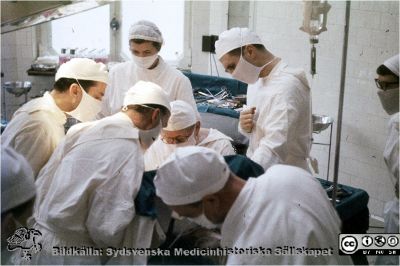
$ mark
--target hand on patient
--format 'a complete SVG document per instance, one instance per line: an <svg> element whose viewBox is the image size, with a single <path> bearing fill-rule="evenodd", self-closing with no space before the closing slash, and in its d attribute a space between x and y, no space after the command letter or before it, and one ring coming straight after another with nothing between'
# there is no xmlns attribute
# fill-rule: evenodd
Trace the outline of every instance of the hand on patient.
<svg viewBox="0 0 400 266"><path fill-rule="evenodd" d="M245 132L250 133L251 133L252 130L254 125L254 121L253 120L256 108L255 107L251 107L251 108L244 110L240 113L239 121L240 125L240 126Z"/></svg>

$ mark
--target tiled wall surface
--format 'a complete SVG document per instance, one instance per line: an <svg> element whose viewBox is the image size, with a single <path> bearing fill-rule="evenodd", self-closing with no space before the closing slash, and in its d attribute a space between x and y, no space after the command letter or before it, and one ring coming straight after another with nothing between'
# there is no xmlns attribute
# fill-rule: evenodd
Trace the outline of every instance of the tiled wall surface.
<svg viewBox="0 0 400 266"><path fill-rule="evenodd" d="M386 139L388 116L383 110L378 99L374 82L376 68L386 59L399 52L399 1L351 1L351 7L347 66L344 101L339 174L339 182L364 189L370 194L370 214L382 217L384 203L394 196L393 188L382 155ZM249 25L261 36L269 50L293 66L302 67L309 73L310 47L307 34L299 30L303 20L302 1L254 1L249 8ZM345 19L345 1L329 1L331 8L328 14L328 31L320 34L320 41L317 45L317 73L314 77L308 76L312 89L313 113L330 116L337 120L342 60L342 53ZM313 145L312 156L318 159L321 178L326 176L328 155L328 146ZM329 178L333 180L333 170L336 134L336 123L334 123ZM329 129L313 136L316 142L329 144ZM235 18L233 10L229 15L229 25L240 26L244 18ZM196 61L208 55L192 50L192 61ZM192 69L196 72L209 73L203 66L196 68L195 64ZM211 21L225 19L222 15L211 17Z"/></svg>
<svg viewBox="0 0 400 266"><path fill-rule="evenodd" d="M341 145L339 182L364 189L370 194L369 208L372 214L382 216L384 203L394 196L392 185L382 157L382 152L386 141L388 117L380 105L373 80L376 68L387 58L399 52L399 1L351 1L351 9L346 80ZM190 26L185 37L185 62L182 68L190 68L194 72L210 74L211 68L209 53L201 52L202 35L218 34L229 27L249 25L261 36L269 50L291 65L304 68L309 73L310 47L307 34L299 30L302 23L302 1L257 1L251 2L241 1L236 3L224 1L189 1L186 11L190 17L186 19ZM336 122L339 95L342 51L345 19L345 1L329 1L332 7L328 14L328 31L320 34L320 41L317 45L317 73L314 77L308 76L312 89L313 113L331 116ZM26 71L37 55L37 45L39 38L45 44L47 33L33 27L2 35L1 62L5 76L2 82L10 80L30 80L34 85L28 97L37 95L42 89L50 89L53 83L53 77L27 76ZM319 160L320 177L325 177L327 168L328 146L314 145L311 154ZM7 111L10 115L16 104L23 102L23 95L18 99L6 92ZM330 179L332 181L336 131L336 123L334 123L331 158ZM329 143L329 129L319 134L314 134L315 142ZM227 76L219 63L216 62L220 75ZM213 75L217 71L213 65Z"/></svg>
<svg viewBox="0 0 400 266"><path fill-rule="evenodd" d="M54 77L40 76L29 76L26 71L29 69L32 63L37 58L36 31L36 27L31 27L1 35L1 70L4 74L4 76L1 80L1 84L8 81L32 81L32 88L28 94L28 100L41 94L41 90L51 90L54 81ZM7 92L2 91L1 98L3 104L3 94L5 101L5 114L8 121L16 109L26 101L24 95L17 97ZM2 108L2 119L4 112Z"/></svg>

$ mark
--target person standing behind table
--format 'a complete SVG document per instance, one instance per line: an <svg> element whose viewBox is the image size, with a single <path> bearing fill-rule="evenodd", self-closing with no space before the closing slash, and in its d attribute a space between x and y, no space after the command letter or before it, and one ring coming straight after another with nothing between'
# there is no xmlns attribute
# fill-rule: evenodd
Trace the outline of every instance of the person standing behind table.
<svg viewBox="0 0 400 266"><path fill-rule="evenodd" d="M162 200L166 204L179 215L185 217L206 228L221 228L221 247L244 249L271 248L271 253L261 254L228 254L227 265L241 265L245 264L256 265L274 264L278 265L339 264L351 264L350 256L338 256L338 237L340 233L340 219L319 182L309 173L300 168L286 165L275 165L271 167L261 176L244 181L231 172L223 157L210 149L202 147L191 146L177 149L158 169L154 182L156 189L156 193ZM279 253L279 249L286 246L300 249L304 248L320 250L325 250L325 256L299 253L291 248L288 253Z"/></svg>
<svg viewBox="0 0 400 266"><path fill-rule="evenodd" d="M171 102L171 115L168 121L167 127L163 128L161 131L160 137L155 141L145 153L144 158L146 171L157 169L165 160L172 153L179 147L191 146L191 145L211 148L223 156L236 154L231 143L232 139L215 129L201 128L201 122L197 121L196 114L192 107L187 103L180 100Z"/></svg>
<svg viewBox="0 0 400 266"><path fill-rule="evenodd" d="M65 139L57 148L52 157L40 173L36 183L38 191L35 203L33 219L34 228L41 231L43 235L43 250L32 260L34 264L98 264L107 262L109 264L146 264L146 256L130 256L106 257L106 252L101 256L52 256L53 247L93 247L105 250L107 247L135 249L149 249L155 231L156 219L138 215L135 209L135 199L140 188L144 171L143 152L141 145L142 137L151 129L166 126L170 112L168 96L159 86L153 83L140 81L126 93L121 111L111 116L95 121L77 124L71 128Z"/></svg>
<svg viewBox="0 0 400 266"><path fill-rule="evenodd" d="M48 160L58 144L65 137L65 130L64 126L67 121L67 117L73 117L82 122L93 120L100 109L101 103L108 80L108 73L105 65L86 58L74 58L66 63L62 64L56 73L54 86L52 92L47 92L41 97L30 101L18 109L2 134L1 141L2 145L10 146L25 157L31 166L33 170L35 178Z"/></svg>
<svg viewBox="0 0 400 266"><path fill-rule="evenodd" d="M233 28L221 33L215 45L217 57L224 67L226 72L231 73L232 77L248 84L247 95L247 105L252 107L241 112L239 120L239 132L249 137L249 146L247 152L248 157L262 166L266 169L278 163L296 166L309 171L307 160L310 151L312 134L311 119L311 107L310 88L303 70L291 68L267 50L258 36L247 28Z"/></svg>
<svg viewBox="0 0 400 266"><path fill-rule="evenodd" d="M390 117L388 125L389 131L385 147L383 154L385 162L390 173L390 176L394 185L395 194L395 198L385 204L384 211L384 220L385 224L384 229L384 233L399 233L399 55L395 55L387 60L377 68L376 72L378 76L375 80L378 89L377 93L383 108ZM399 265L399 256L379 256L375 264Z"/></svg>
<svg viewBox="0 0 400 266"><path fill-rule="evenodd" d="M171 101L178 100L182 100L188 103L197 111L191 84L188 78L179 71L168 65L159 54L164 41L161 33L158 27L152 22L145 20L141 20L131 26L129 32L129 45L132 56L132 61L125 62L115 65L110 71L110 80L102 106L102 109L98 116L99 118L111 115L119 111L122 105L125 92L133 85L140 80L153 82L163 88L168 95Z"/></svg>

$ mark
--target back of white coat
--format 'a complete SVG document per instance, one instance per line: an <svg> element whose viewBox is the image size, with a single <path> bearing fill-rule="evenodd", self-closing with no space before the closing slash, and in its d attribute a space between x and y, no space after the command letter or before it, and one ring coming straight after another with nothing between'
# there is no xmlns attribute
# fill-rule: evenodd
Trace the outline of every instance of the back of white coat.
<svg viewBox="0 0 400 266"><path fill-rule="evenodd" d="M307 265L312 264L323 265L352 264L350 256L338 256L338 243L341 222L320 183L307 172L299 168L285 165L275 165L268 169L266 173L256 178L250 178L245 185L229 211L222 226L221 232L222 236L221 246L233 248L258 248L271 249L271 253L233 254L228 257L227 265L247 264L290 265ZM327 256L304 255L303 249L324 249Z"/></svg>
<svg viewBox="0 0 400 266"><path fill-rule="evenodd" d="M53 246L91 246L99 248L113 247L118 248L149 248L156 220L136 215L134 200L140 187L143 173L143 158L138 140L138 132L126 114L118 113L104 119L93 122L79 124L80 130L72 129L73 134L66 139L55 152L54 157L48 162L58 165L47 165L41 172L37 181L38 189L38 198L34 209L35 228L42 232L43 236L42 242L43 250L34 259L37 264L88 264L99 264L101 257L92 256L82 257L60 256L51 256ZM109 264L141 264L146 262L146 258L138 256L127 256L110 259Z"/></svg>

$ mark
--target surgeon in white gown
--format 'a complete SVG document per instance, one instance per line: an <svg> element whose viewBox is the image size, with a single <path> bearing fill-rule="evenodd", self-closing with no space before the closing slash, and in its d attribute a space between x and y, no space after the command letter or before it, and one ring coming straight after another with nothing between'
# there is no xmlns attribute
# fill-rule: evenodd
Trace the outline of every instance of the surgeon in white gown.
<svg viewBox="0 0 400 266"><path fill-rule="evenodd" d="M41 97L30 101L18 109L2 134L1 139L2 145L10 146L26 158L33 170L35 179L40 170L47 162L56 147L65 135L64 125L67 121L67 116L71 116L83 122L94 120L101 107L101 103L108 81L108 73L105 65L86 58L75 58L60 66L56 74L54 86L52 92L47 92Z"/></svg>
<svg viewBox="0 0 400 266"><path fill-rule="evenodd" d="M384 229L385 233L399 233L399 54L398 54L386 60L382 65L377 68L377 73L376 84L378 88L377 93L383 108L390 117L388 125L388 134L386 143L383 154L385 162L389 171L391 180L394 186L395 196L392 200L386 203L384 207L384 220L385 224ZM399 256L378 256L375 264L395 265L399 265Z"/></svg>
<svg viewBox="0 0 400 266"><path fill-rule="evenodd" d="M216 129L201 128L201 123L197 119L196 114L192 107L184 101L178 100L171 102L171 115L168 121L168 126L162 129L160 137L146 150L144 158L146 171L157 169L165 160L172 153L179 147L191 146L192 145L211 148L223 156L236 154L231 143L232 139Z"/></svg>
<svg viewBox="0 0 400 266"><path fill-rule="evenodd" d="M265 48L260 38L253 32L246 28L233 28L220 34L219 39L215 44L217 57L223 65L226 72L231 73L232 77L248 84L247 95L247 102L248 108L240 113L239 132L250 138L247 153L248 157L262 166L265 170L277 163L297 166L309 171L307 160L310 151L312 130L311 123L311 105L310 88L303 70L291 68L284 62L280 58L276 57Z"/></svg>
<svg viewBox="0 0 400 266"><path fill-rule="evenodd" d="M104 98L101 112L98 115L99 118L114 114L120 110L124 97L125 92L139 80L150 81L157 84L165 90L171 101L178 100L182 100L188 102L197 112L197 109L193 94L192 87L189 79L178 70L168 65L159 54L158 54L164 41L161 33L159 29L154 23L145 20L141 20L132 25L129 31L129 44L132 55L132 60L118 64L111 68L109 77L110 81Z"/></svg>
<svg viewBox="0 0 400 266"><path fill-rule="evenodd" d="M98 264L106 262L110 264L146 264L146 256L122 256L110 259L103 256L51 256L53 247L88 247L105 248L109 247L122 248L150 248L156 221L150 218L136 215L134 200L140 188L144 169L142 142L141 137L155 129L160 129L162 125L166 126L170 111L168 95L155 83L141 81L127 91L122 110L116 114L97 121L79 124L72 127L65 139L56 150L49 162L41 171L36 182L38 192L31 224L43 234L43 249L31 262L38 264Z"/></svg>
<svg viewBox="0 0 400 266"><path fill-rule="evenodd" d="M186 217L204 227L221 229L221 247L250 249L254 250L258 248L271 249L271 254L266 253L250 254L228 254L227 265L245 264L252 265L256 264L299 265L317 264L321 265L332 264L351 264L350 256L338 256L338 239L340 232L340 220L321 185L311 174L300 168L286 165L276 165L269 168L266 173L256 178L250 178L247 182L232 174L222 156L210 149L202 147L186 147L177 149L164 163L158 170L154 181L157 195L174 211L181 216ZM299 253L297 249L325 249L327 256ZM283 246L290 246L289 253L280 255L273 252Z"/></svg>

